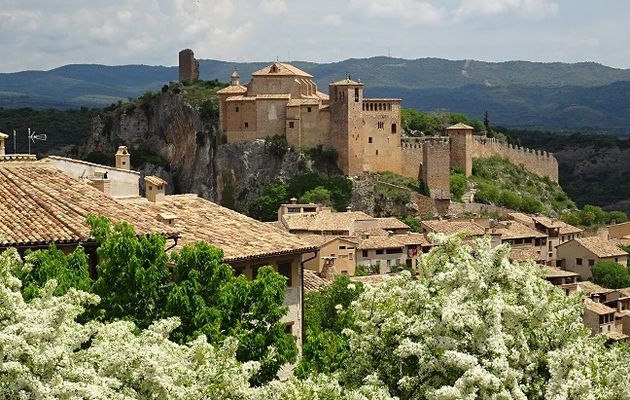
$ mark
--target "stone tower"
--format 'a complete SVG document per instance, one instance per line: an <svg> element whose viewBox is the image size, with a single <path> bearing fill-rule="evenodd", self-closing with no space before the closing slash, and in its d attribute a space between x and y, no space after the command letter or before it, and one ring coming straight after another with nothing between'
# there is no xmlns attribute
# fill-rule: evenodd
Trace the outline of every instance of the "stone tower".
<svg viewBox="0 0 630 400"><path fill-rule="evenodd" d="M466 177L472 176L472 150L473 142L472 135L474 128L462 123L458 123L445 129L450 139L450 168L459 167L463 169Z"/></svg>
<svg viewBox="0 0 630 400"><path fill-rule="evenodd" d="M346 175L355 176L363 173L363 157L364 153L362 131L363 84L352 80L349 75L346 79L329 84L330 110L330 140L332 147L338 151L338 166Z"/></svg>
<svg viewBox="0 0 630 400"><path fill-rule="evenodd" d="M182 82L191 83L197 81L199 78L199 65L198 61L194 58L194 52L190 49L185 49L179 52L179 81Z"/></svg>
<svg viewBox="0 0 630 400"><path fill-rule="evenodd" d="M449 142L445 138L441 139L428 141L423 144L423 154L422 179L429 188L431 197L437 199L450 199L450 181L449 176L450 170L449 159L450 149Z"/></svg>
<svg viewBox="0 0 630 400"><path fill-rule="evenodd" d="M115 167L121 169L130 170L131 167L130 162L130 154L126 146L119 146L117 153L115 155Z"/></svg>

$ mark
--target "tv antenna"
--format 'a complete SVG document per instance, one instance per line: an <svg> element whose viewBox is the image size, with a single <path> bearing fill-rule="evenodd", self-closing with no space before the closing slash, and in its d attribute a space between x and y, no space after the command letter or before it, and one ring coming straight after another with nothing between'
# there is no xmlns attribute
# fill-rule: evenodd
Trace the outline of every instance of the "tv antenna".
<svg viewBox="0 0 630 400"><path fill-rule="evenodd" d="M47 135L44 133L37 134L35 130L31 131L31 128L28 128L28 153L30 156L31 152L31 142L35 143L36 140L45 141L47 140Z"/></svg>

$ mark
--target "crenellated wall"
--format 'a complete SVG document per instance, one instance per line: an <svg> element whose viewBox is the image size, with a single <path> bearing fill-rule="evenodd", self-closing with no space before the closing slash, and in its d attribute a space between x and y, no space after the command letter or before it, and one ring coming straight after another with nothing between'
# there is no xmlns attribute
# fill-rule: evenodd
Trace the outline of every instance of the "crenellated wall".
<svg viewBox="0 0 630 400"><path fill-rule="evenodd" d="M486 158L494 156L500 156L505 158L512 163L516 165L522 165L529 171L539 176L548 176L553 182L558 182L558 163L553 154L543 151L530 149L518 146L505 144L494 139L490 138L474 136L472 146L472 158Z"/></svg>
<svg viewBox="0 0 630 400"><path fill-rule="evenodd" d="M405 138L401 140L401 175L416 179L422 179L423 149L423 139L417 138Z"/></svg>

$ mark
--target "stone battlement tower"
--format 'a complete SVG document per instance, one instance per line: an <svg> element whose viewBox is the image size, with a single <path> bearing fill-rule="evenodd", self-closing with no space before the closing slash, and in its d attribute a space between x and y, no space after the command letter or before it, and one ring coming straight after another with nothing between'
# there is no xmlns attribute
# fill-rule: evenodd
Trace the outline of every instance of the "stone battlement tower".
<svg viewBox="0 0 630 400"><path fill-rule="evenodd" d="M185 49L179 52L179 81L182 82L191 83L197 81L199 78L199 63L194 56L194 52L190 49Z"/></svg>

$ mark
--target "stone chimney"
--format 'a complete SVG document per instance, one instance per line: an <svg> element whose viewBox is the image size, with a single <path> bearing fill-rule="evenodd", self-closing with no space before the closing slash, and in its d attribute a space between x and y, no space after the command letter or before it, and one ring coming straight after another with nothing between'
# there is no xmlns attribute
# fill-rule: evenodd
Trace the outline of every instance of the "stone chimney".
<svg viewBox="0 0 630 400"><path fill-rule="evenodd" d="M290 200L290 204L297 204L298 200L297 198L293 197Z"/></svg>
<svg viewBox="0 0 630 400"><path fill-rule="evenodd" d="M115 156L115 167L121 169L130 170L131 166L130 165L130 154L126 146L119 146L118 150Z"/></svg>
<svg viewBox="0 0 630 400"><path fill-rule="evenodd" d="M0 156L4 156L6 154L5 151L5 140L10 136L1 132L0 133Z"/></svg>
<svg viewBox="0 0 630 400"><path fill-rule="evenodd" d="M160 178L155 176L145 176L144 180L145 182L145 189L146 197L149 201L154 203L161 202L165 201L165 189L167 182Z"/></svg>
<svg viewBox="0 0 630 400"><path fill-rule="evenodd" d="M165 213L159 213L157 217L158 221L171 226L174 225L177 219L177 215L167 212L163 212Z"/></svg>
<svg viewBox="0 0 630 400"><path fill-rule="evenodd" d="M89 180L89 184L103 193L108 196L111 196L111 182L108 178L106 172L102 171L95 171L94 176Z"/></svg>
<svg viewBox="0 0 630 400"><path fill-rule="evenodd" d="M328 280L332 280L334 279L336 274L335 263L335 257L320 257L323 261L323 265L322 270L320 273L321 278Z"/></svg>

